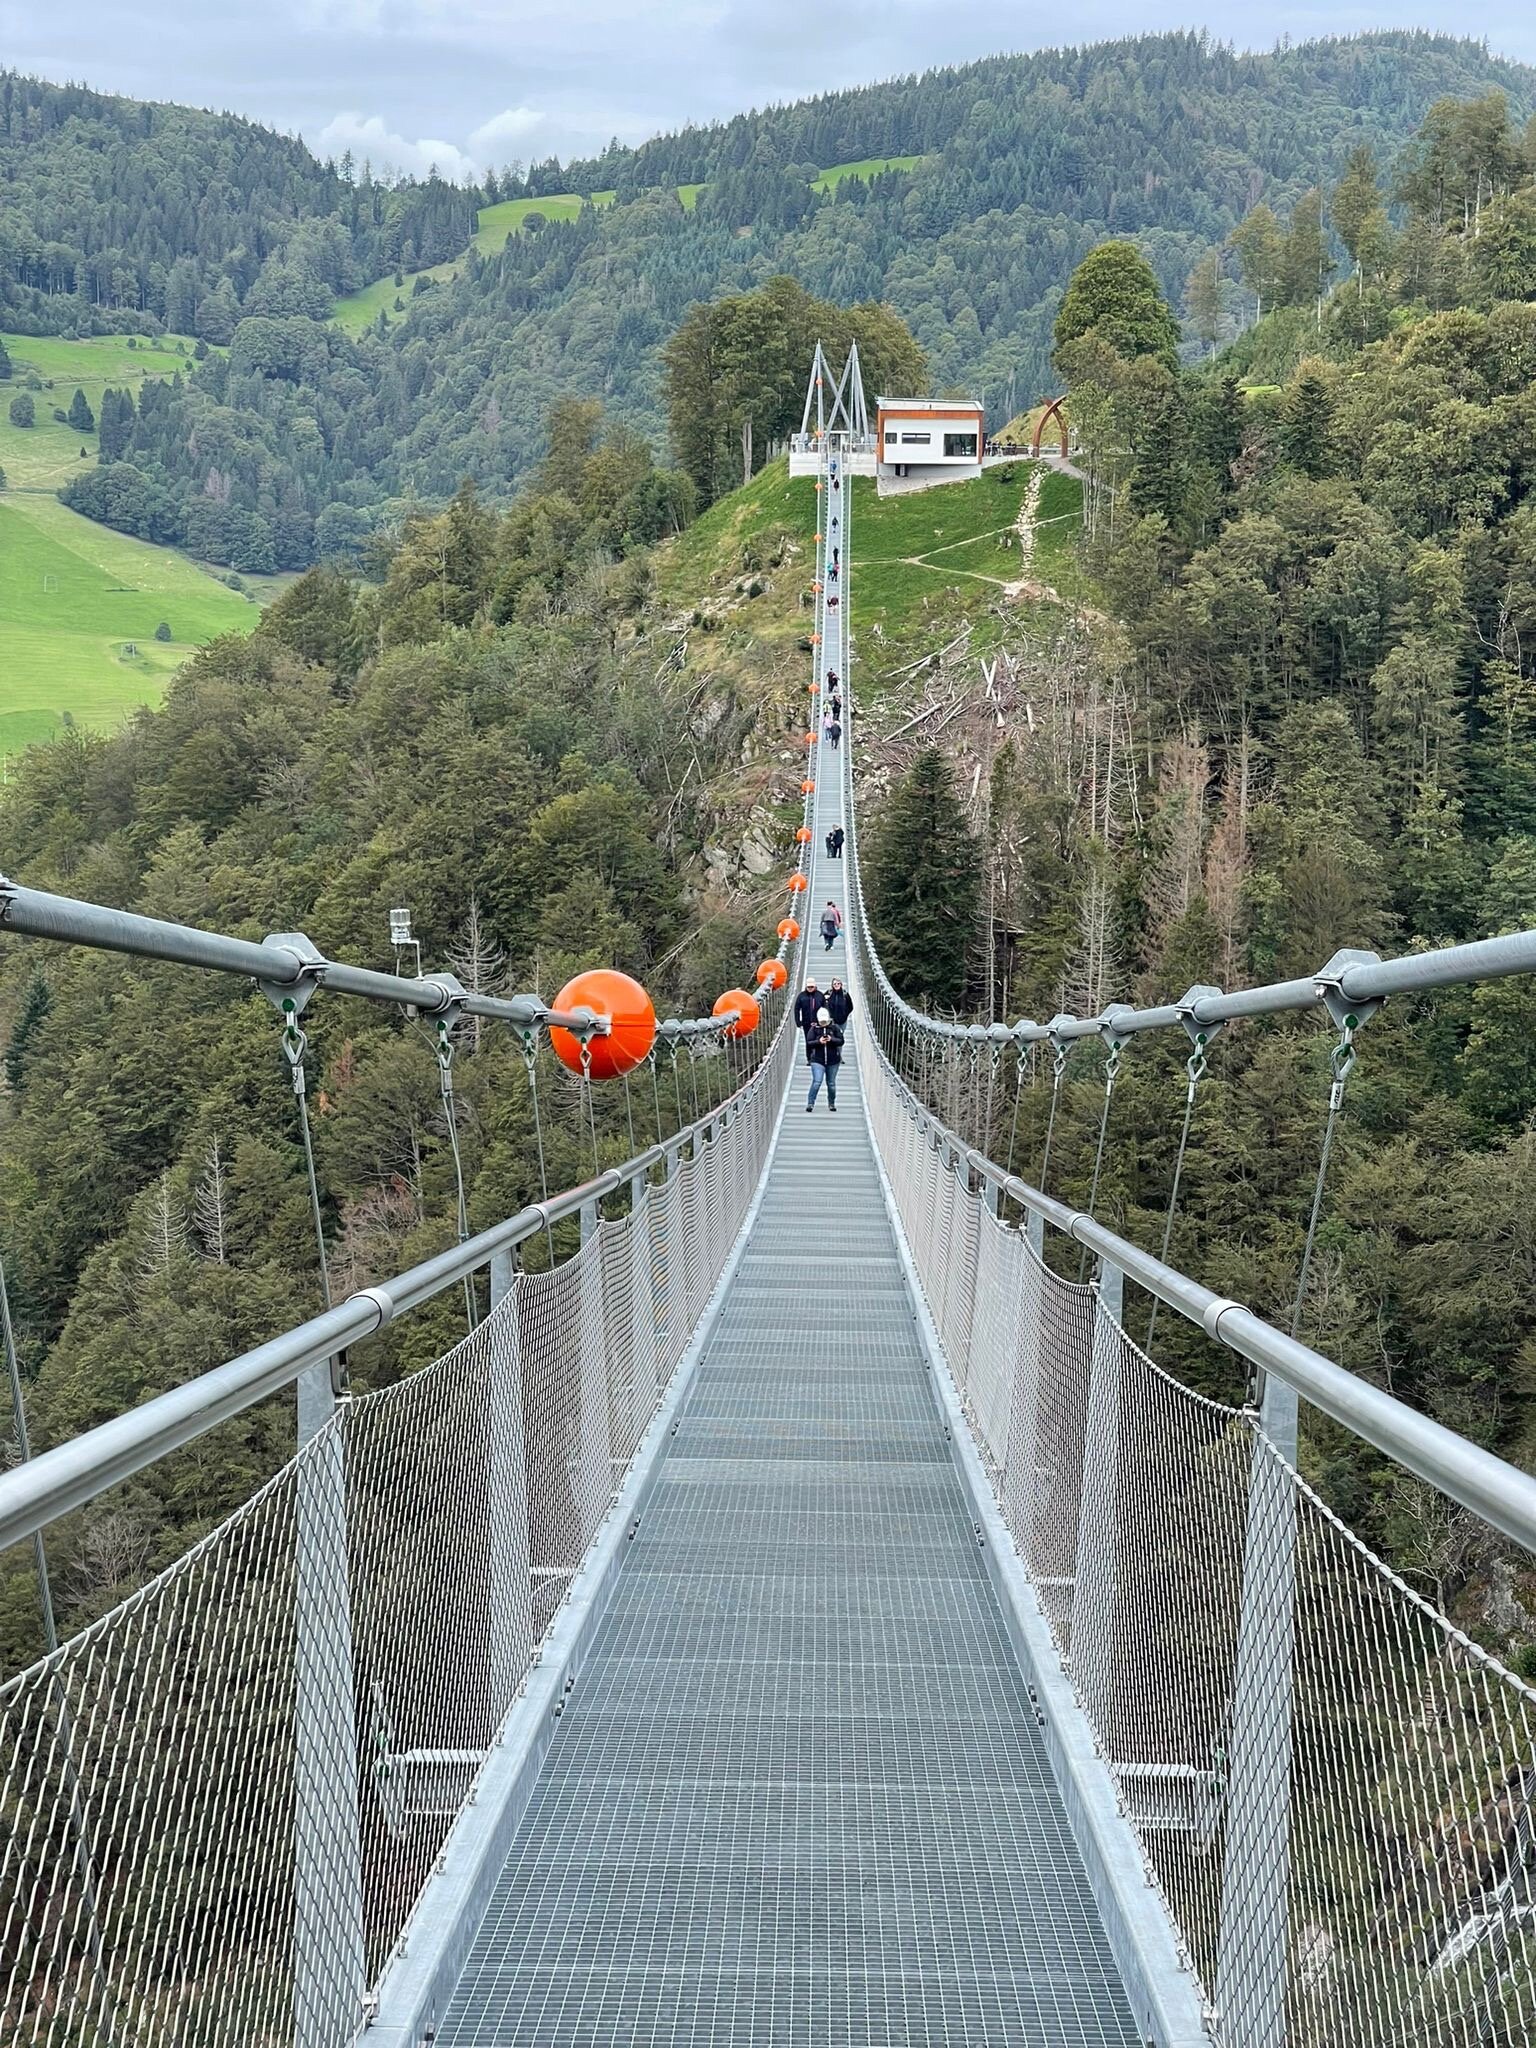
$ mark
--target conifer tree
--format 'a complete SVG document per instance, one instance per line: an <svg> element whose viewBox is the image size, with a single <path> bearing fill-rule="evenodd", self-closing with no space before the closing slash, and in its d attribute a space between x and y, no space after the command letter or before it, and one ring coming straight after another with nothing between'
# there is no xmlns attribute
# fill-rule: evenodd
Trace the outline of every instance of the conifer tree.
<svg viewBox="0 0 1536 2048"><path fill-rule="evenodd" d="M908 999L959 1009L966 1000L969 962L976 936L982 855L955 792L951 767L941 751L934 747L922 753L882 808L868 864L869 906L877 947L896 986Z"/></svg>
<svg viewBox="0 0 1536 2048"><path fill-rule="evenodd" d="M82 388L76 387L67 414L67 423L76 433L87 433L94 430L96 421Z"/></svg>

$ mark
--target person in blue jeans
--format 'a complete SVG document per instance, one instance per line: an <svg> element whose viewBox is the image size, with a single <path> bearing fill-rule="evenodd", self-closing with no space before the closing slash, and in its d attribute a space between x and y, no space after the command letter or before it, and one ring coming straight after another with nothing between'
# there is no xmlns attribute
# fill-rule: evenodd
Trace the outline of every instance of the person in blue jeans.
<svg viewBox="0 0 1536 2048"><path fill-rule="evenodd" d="M810 1088L806 1107L808 1113L812 1113L823 1079L826 1084L829 1111L836 1112L837 1073L841 1060L845 1034L831 1021L830 1012L824 1007L818 1011L817 1020L807 1035L807 1052L810 1063Z"/></svg>

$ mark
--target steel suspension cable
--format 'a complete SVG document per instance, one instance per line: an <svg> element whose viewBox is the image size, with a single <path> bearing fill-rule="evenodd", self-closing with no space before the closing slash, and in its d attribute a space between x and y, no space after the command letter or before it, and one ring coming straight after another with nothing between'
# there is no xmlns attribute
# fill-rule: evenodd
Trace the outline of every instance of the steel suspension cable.
<svg viewBox="0 0 1536 2048"><path fill-rule="evenodd" d="M292 1089L297 1106L316 1243L323 1301L326 1308L333 1306L322 1209L307 1104L307 1084L304 1062L308 1041L299 1019L299 1006L292 997L283 997L281 1007L284 1020L281 1044L283 1056L290 1070Z"/></svg>
<svg viewBox="0 0 1536 2048"><path fill-rule="evenodd" d="M1182 1124L1165 1216L1159 1255L1162 1262L1167 1264L1199 1080L1203 1077L1207 1066L1203 1037L1198 1040L1186 1063L1187 1087ZM1160 1298L1154 1294L1143 1348L1150 1351L1161 1305Z"/></svg>
<svg viewBox="0 0 1536 2048"><path fill-rule="evenodd" d="M438 1018L435 1049L443 1107L455 1179L458 1241L462 1245L470 1239L465 1186L457 1129L456 1102L452 1074L454 1051L452 1039L452 1017ZM466 1274L463 1286L468 1327L473 1330L479 1321L473 1279Z"/></svg>

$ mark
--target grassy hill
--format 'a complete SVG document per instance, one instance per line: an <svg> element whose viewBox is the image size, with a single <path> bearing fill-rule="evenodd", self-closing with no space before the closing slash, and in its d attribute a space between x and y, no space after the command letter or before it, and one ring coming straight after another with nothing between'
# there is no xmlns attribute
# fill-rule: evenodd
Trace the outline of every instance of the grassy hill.
<svg viewBox="0 0 1536 2048"><path fill-rule="evenodd" d="M871 480L853 480L856 539L856 639L869 694L876 697L906 664L944 645L969 624L975 651L982 654L1001 637L1006 618L1040 618L1087 595L1075 555L1081 520L1081 485L1073 478L1024 461L988 470L981 478L881 500ZM711 509L658 555L658 598L692 637L691 653L741 684L746 695L767 698L803 689L817 499L810 479L791 480L782 458ZM1030 546L1021 550L1020 523L1034 488Z"/></svg>
<svg viewBox="0 0 1536 2048"><path fill-rule="evenodd" d="M195 647L224 632L252 630L258 616L257 605L184 556L113 532L70 511L52 493L97 454L97 438L52 420L53 408L66 409L76 388L82 389L96 416L105 387L137 389L146 376L168 376L190 364L194 343L186 337L65 339L4 335L14 377L0 388L0 462L9 486L0 497L0 757L53 734L64 719L92 728L111 727L139 705L158 701L167 678ZM28 430L10 425L7 402L34 377L45 387L33 393L38 423ZM169 643L153 638L162 620L172 628Z"/></svg>
<svg viewBox="0 0 1536 2048"><path fill-rule="evenodd" d="M127 538L78 516L48 494L18 496L0 495L0 757L54 734L66 718L81 726L108 729L139 705L158 701L169 676L196 647L223 633L251 631L259 615L257 604L221 583L177 552ZM154 638L162 621L172 629L169 642Z"/></svg>
<svg viewBox="0 0 1536 2048"><path fill-rule="evenodd" d="M14 369L10 382L0 384L0 464L11 488L56 488L80 467L82 445L94 462L97 448L96 433L83 434L52 419L54 409L67 410L76 387L83 390L94 416L98 416L104 388L137 389L147 376L168 377L191 367L195 344L190 338L168 335L161 339L115 336L76 340L0 333ZM37 424L28 430L11 425L8 415L10 399L28 387L30 377L37 377L44 388L33 392Z"/></svg>

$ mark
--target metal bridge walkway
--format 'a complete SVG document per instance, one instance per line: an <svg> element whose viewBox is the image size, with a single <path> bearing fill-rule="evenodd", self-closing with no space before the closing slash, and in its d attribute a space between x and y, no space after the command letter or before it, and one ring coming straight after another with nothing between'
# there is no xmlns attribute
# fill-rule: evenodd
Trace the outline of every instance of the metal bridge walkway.
<svg viewBox="0 0 1536 2048"><path fill-rule="evenodd" d="M940 2042L968 2048L1131 2048L1138 2038L1066 1821L946 1444L879 1183L854 1063L844 1066L838 1113L807 1115L801 1057L758 1216L592 1652L567 1706L435 2048L593 2048L643 2043L693 2048L884 2048ZM811 972L847 974L842 940L829 956L813 936ZM823 860L811 919L843 870Z"/></svg>

